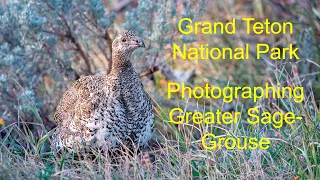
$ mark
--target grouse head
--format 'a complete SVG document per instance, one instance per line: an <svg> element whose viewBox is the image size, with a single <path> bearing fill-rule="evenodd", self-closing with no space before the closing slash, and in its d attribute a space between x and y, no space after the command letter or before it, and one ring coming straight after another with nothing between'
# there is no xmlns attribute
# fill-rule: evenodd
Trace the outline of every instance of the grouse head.
<svg viewBox="0 0 320 180"><path fill-rule="evenodd" d="M145 45L143 40L131 31L128 31L118 35L115 39L112 44L112 51L114 54L119 55L123 57L128 55L136 49L140 47L144 47L145 49Z"/></svg>

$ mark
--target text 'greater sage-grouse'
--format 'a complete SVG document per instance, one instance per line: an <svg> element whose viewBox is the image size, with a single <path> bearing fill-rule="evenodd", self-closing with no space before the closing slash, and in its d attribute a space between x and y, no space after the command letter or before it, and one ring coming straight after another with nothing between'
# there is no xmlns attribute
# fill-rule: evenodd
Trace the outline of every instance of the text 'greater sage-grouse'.
<svg viewBox="0 0 320 180"><path fill-rule="evenodd" d="M119 146L120 142L132 142L141 147L145 146L151 137L154 124L153 106L149 96L145 91L143 86L129 59L132 52L139 47L145 47L143 40L130 31L117 35L112 44L112 66L109 74L89 76L82 77L73 84L69 90L65 92L57 107L54 118L57 124L57 128L54 137L54 146L59 149L64 147L71 148L80 145L85 145L96 148L107 149Z"/></svg>

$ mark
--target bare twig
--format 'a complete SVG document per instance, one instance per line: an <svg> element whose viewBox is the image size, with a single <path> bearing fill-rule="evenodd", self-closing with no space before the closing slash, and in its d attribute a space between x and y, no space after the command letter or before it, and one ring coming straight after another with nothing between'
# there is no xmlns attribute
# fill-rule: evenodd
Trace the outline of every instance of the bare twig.
<svg viewBox="0 0 320 180"><path fill-rule="evenodd" d="M140 78L151 75L159 70L159 67L152 67L154 68L149 68L149 69L143 72L142 72L139 74Z"/></svg>
<svg viewBox="0 0 320 180"><path fill-rule="evenodd" d="M64 15L60 14L58 14L60 18L61 18L64 23L64 24L67 29L67 30L66 34L61 37L66 38L70 40L76 47L76 51L78 51L78 52L85 62L85 63L87 67L87 73L90 74L88 75L93 74L92 71L90 64L90 60L89 59L86 55L85 52L79 42L76 37L73 36L71 27L69 25ZM48 7L52 9L53 10L55 10L55 8L48 3L46 3Z"/></svg>

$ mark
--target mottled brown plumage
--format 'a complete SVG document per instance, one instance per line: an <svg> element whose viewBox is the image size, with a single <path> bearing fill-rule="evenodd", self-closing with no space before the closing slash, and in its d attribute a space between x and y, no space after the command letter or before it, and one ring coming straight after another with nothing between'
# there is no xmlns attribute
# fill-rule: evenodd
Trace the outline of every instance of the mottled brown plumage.
<svg viewBox="0 0 320 180"><path fill-rule="evenodd" d="M110 73L106 74L82 77L73 84L68 91L66 91L58 105L56 111L54 118L57 124L57 128L54 137L54 146L60 149L64 147L72 149L85 145L97 148L107 149L119 146L119 143L133 142L137 145L141 146L145 146L151 137L152 130L154 125L153 120L154 116L153 111L153 106L149 97L145 91L137 73L134 70L129 58L132 52L139 47L144 47L144 41L129 31L116 37L112 45L112 65Z"/></svg>

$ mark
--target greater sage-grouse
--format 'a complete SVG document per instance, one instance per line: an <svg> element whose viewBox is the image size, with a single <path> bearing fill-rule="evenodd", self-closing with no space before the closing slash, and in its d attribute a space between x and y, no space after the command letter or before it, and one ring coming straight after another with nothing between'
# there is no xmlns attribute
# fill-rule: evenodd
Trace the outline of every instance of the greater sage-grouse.
<svg viewBox="0 0 320 180"><path fill-rule="evenodd" d="M65 92L57 107L54 118L57 124L57 126L53 141L55 148L77 148L81 145L104 149L104 150L117 147L122 143L131 142L140 147L146 146L151 136L154 125L153 105L130 61L130 56L133 51L140 47L145 47L143 40L137 36L132 31L128 31L117 36L112 44L112 66L109 74L89 76L82 77L73 84L69 90Z"/></svg>

